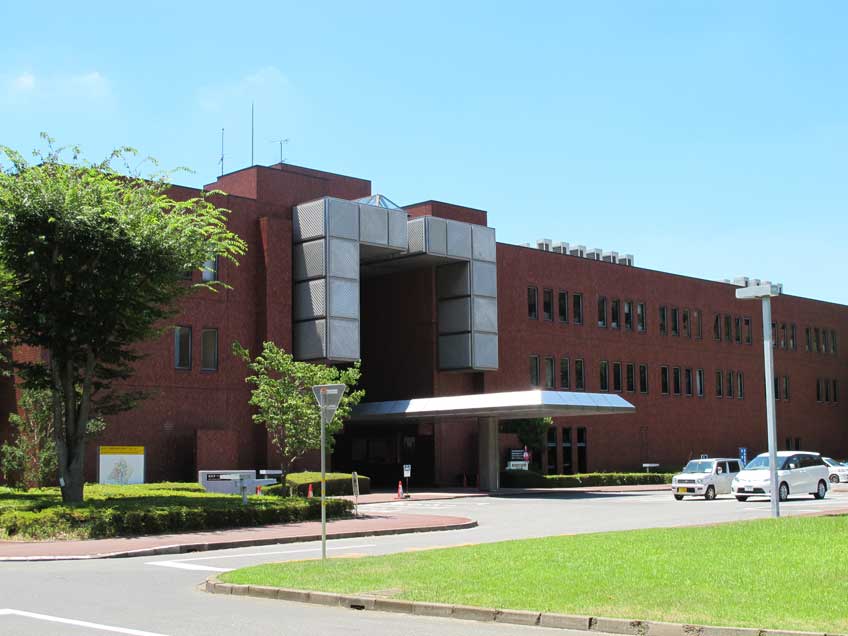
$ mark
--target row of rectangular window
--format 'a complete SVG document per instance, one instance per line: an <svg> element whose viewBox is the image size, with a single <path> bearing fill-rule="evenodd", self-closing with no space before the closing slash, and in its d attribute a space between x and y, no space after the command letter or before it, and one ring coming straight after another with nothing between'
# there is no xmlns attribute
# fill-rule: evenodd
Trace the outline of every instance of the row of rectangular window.
<svg viewBox="0 0 848 636"><path fill-rule="evenodd" d="M817 378L816 399L819 402L831 402L835 403L839 401L838 394L838 383L836 379Z"/></svg>
<svg viewBox="0 0 848 636"><path fill-rule="evenodd" d="M612 390L615 392L621 392L624 390L628 392L636 392L636 364L632 363L625 363L623 367L622 362L612 362ZM610 391L609 374L609 362L605 360L601 360L599 367L599 385L601 391ZM648 367L644 364L638 364L639 393L648 394ZM624 377L621 376L624 369Z"/></svg>
<svg viewBox="0 0 848 636"><path fill-rule="evenodd" d="M530 355L529 360L530 384L535 387L556 388L556 358L548 355L542 359L537 355ZM560 357L559 362L559 387L564 389L585 390L586 370L584 360L580 358L573 360L573 376L571 361L569 357ZM636 392L637 378L637 365L632 363L613 362L613 391L619 391ZM638 364L638 380L639 392L648 394L648 365ZM607 360L600 363L600 385L602 391L609 391L609 369Z"/></svg>
<svg viewBox="0 0 848 636"><path fill-rule="evenodd" d="M713 339L716 341L723 341L739 344L745 343L749 345L753 342L752 325L752 321L750 317L740 316L734 316L727 314L714 313L713 330Z"/></svg>
<svg viewBox="0 0 848 636"><path fill-rule="evenodd" d="M773 347L793 351L797 350L797 328L795 324L787 325L787 323L782 323L778 326L778 322L772 322L771 326L772 332L772 339Z"/></svg>
<svg viewBox="0 0 848 636"><path fill-rule="evenodd" d="M176 326L174 332L174 365L176 369L187 370L192 369L192 326ZM216 371L218 367L218 330L213 328L206 328L201 331L201 371Z"/></svg>
<svg viewBox="0 0 848 636"><path fill-rule="evenodd" d="M583 323L583 298L582 293L573 292L571 296L571 319L573 323L578 325ZM559 323L569 323L569 291L559 291L557 306ZM542 314L544 320L553 321L554 317L553 289L543 289ZM529 286L528 291L528 319L538 319L538 287Z"/></svg>
<svg viewBox="0 0 848 636"><path fill-rule="evenodd" d="M805 331L806 343L806 351L810 351L820 353L825 353L838 354L838 337L835 330L824 329L807 327Z"/></svg>
<svg viewBox="0 0 848 636"><path fill-rule="evenodd" d="M725 398L730 399L734 398L734 387L736 388L736 399L744 399L745 394L744 385L744 373L741 371L735 372L732 370L725 371L715 370L715 396L719 398Z"/></svg>
<svg viewBox="0 0 848 636"><path fill-rule="evenodd" d="M774 376L774 394L776 400L790 400L790 380L789 376ZM782 388L782 394L781 391L781 386Z"/></svg>
<svg viewBox="0 0 848 636"><path fill-rule="evenodd" d="M635 306L636 330L641 333L646 333L646 305L642 303L635 303L631 300L610 299L609 322L607 315L607 298L603 296L598 296L598 312L597 323L599 327L606 328L609 323L609 328L616 329L622 328L632 331L634 327L634 308Z"/></svg>
<svg viewBox="0 0 848 636"><path fill-rule="evenodd" d="M705 390L705 375L703 369L697 369L665 366L661 366L660 370L661 386L661 394L667 394L693 396L703 397Z"/></svg>
<svg viewBox="0 0 848 636"><path fill-rule="evenodd" d="M700 310L696 309L691 310L687 308L681 310L676 307L671 307L670 312L667 306L661 305L659 308L659 330L661 335L668 335L670 331L672 336L680 336L682 332L684 337L702 339L702 314Z"/></svg>
<svg viewBox="0 0 848 636"><path fill-rule="evenodd" d="M554 425L549 428L547 433L546 472L550 474L558 473L558 457L561 453L562 469L561 474L572 474L574 471L572 447L572 427L558 427ZM576 438L577 458L577 473L587 473L587 428L578 426ZM558 436L561 440L558 445Z"/></svg>

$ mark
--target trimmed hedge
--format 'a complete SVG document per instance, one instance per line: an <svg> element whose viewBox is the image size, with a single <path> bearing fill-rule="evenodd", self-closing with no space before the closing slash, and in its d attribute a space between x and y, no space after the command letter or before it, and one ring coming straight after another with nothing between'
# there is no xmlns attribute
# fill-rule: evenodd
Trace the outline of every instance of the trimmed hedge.
<svg viewBox="0 0 848 636"><path fill-rule="evenodd" d="M673 473L591 473L568 475L545 475L530 471L510 470L501 472L500 481L501 487L524 488L561 488L607 486L664 484L671 483Z"/></svg>
<svg viewBox="0 0 848 636"><path fill-rule="evenodd" d="M38 540L83 539L219 529L305 521L320 518L320 501L294 498L251 496L247 506L242 505L240 496L207 493L197 484L163 484L131 486L86 486L86 501L79 505L62 505L58 488L23 491L0 488L0 539ZM328 517L345 516L352 510L352 502L334 498L327 503Z"/></svg>
<svg viewBox="0 0 848 636"><path fill-rule="evenodd" d="M288 495L289 489L293 489L297 495L306 496L308 492L308 487L312 483L314 496L320 496L320 472L302 472L286 475L286 488L284 492L279 484L268 486L262 489L264 494L279 495ZM337 496L352 495L352 475L347 473L326 473L326 495L331 496ZM359 490L360 494L369 494L371 490L371 482L369 477L358 474Z"/></svg>

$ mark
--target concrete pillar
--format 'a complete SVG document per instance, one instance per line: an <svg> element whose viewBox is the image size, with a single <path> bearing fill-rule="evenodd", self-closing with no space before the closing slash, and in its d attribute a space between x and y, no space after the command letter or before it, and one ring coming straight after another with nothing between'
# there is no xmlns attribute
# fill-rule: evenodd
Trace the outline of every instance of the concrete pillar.
<svg viewBox="0 0 848 636"><path fill-rule="evenodd" d="M479 480L478 489L486 491L495 491L499 489L499 454L498 431L498 419L494 417L478 418Z"/></svg>

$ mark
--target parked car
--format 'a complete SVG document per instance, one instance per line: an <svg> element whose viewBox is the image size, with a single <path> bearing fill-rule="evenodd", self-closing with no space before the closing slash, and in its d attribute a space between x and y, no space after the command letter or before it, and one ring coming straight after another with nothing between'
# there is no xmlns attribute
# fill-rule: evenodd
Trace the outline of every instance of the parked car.
<svg viewBox="0 0 848 636"><path fill-rule="evenodd" d="M739 459L727 458L709 458L689 461L681 473L674 476L672 480L672 491L675 499L679 501L685 496L702 496L707 500L714 500L718 494L730 494L732 480L741 471L741 465Z"/></svg>
<svg viewBox="0 0 848 636"><path fill-rule="evenodd" d="M848 482L848 465L828 457L822 457L829 470L829 481L834 484L842 482Z"/></svg>
<svg viewBox="0 0 848 636"><path fill-rule="evenodd" d="M778 496L780 501L784 501L792 494L811 494L817 499L825 498L828 488L828 468L819 453L798 451L777 451ZM763 453L754 458L736 477L732 483L732 491L738 501L744 501L753 496L770 496L770 486L769 453Z"/></svg>

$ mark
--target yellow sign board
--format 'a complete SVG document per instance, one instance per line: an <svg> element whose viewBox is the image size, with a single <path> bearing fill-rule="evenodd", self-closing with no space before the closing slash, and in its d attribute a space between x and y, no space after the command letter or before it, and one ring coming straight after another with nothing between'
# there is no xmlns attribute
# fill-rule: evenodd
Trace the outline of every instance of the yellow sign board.
<svg viewBox="0 0 848 636"><path fill-rule="evenodd" d="M144 455L144 446L100 446L100 455Z"/></svg>

